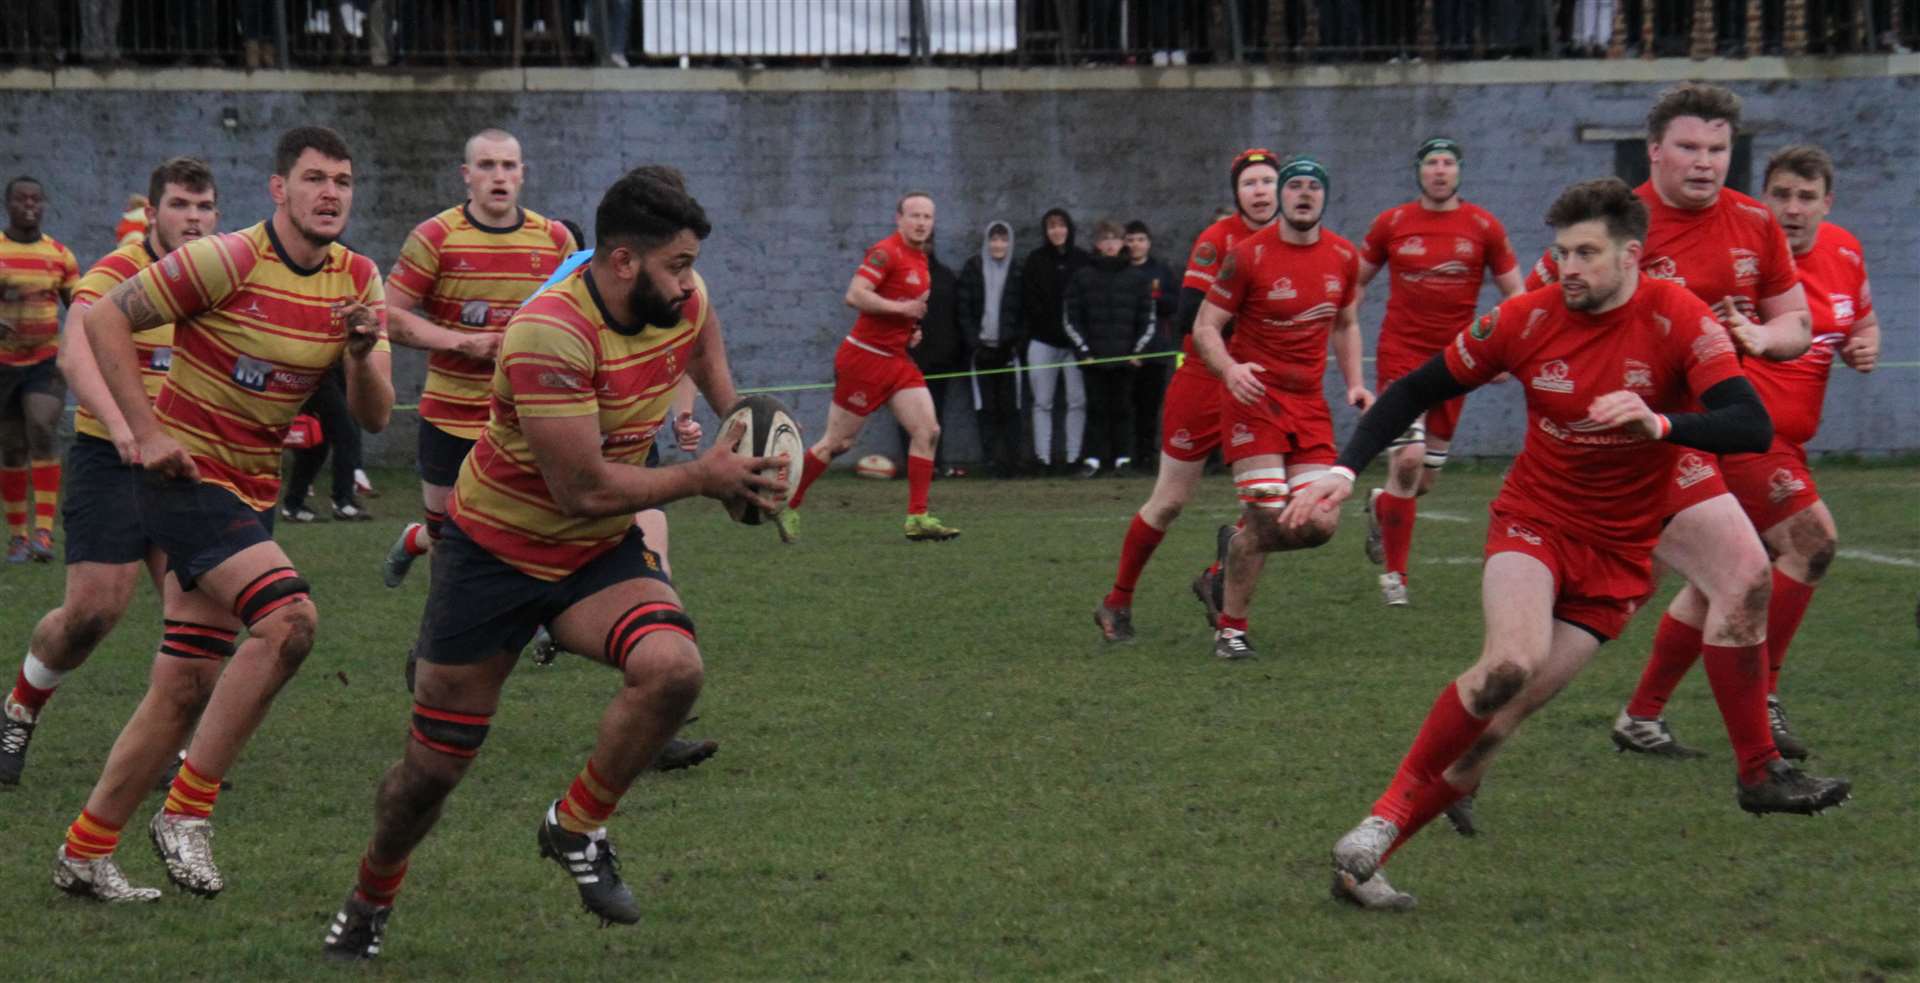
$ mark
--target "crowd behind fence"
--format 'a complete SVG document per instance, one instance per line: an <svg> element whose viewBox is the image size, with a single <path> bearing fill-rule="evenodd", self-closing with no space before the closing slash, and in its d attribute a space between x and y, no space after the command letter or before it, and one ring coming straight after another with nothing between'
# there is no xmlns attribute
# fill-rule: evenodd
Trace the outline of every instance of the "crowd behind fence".
<svg viewBox="0 0 1920 983"><path fill-rule="evenodd" d="M1020 66L1258 64L1518 58L1729 56L1904 52L1920 43L1920 0L10 0L0 5L0 65L193 65L261 69L279 67L505 67L529 65L824 67L903 63Z"/></svg>

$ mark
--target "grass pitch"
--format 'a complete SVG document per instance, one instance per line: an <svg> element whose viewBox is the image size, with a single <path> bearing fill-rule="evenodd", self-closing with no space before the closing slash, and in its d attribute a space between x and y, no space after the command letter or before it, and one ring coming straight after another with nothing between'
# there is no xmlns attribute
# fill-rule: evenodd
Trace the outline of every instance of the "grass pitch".
<svg viewBox="0 0 1920 983"><path fill-rule="evenodd" d="M1090 621L1146 481L937 482L934 511L966 533L954 544L908 544L899 533L905 485L829 478L810 495L802 545L782 549L770 528L739 528L704 501L673 507L672 561L710 671L691 733L721 740L721 755L695 771L643 778L610 828L647 915L639 926L601 930L533 840L538 815L581 765L615 675L577 659L517 671L478 764L413 864L380 961L360 974L379 979L1603 979L1878 980L1913 976L1920 961L1914 604L1920 561L1920 480L1907 467L1819 468L1844 547L1795 644L1782 692L1819 770L1853 778L1855 802L1820 819L1749 819L1733 805L1730 752L1701 674L1682 685L1669 716L1679 736L1713 752L1704 762L1650 761L1613 754L1606 731L1641 668L1656 615L1649 611L1511 745L1478 800L1484 835L1463 840L1437 822L1395 859L1394 883L1421 896L1421 910L1402 917L1358 913L1327 900L1328 848L1382 789L1436 691L1478 651L1478 557L1497 468L1456 467L1421 505L1410 610L1381 607L1356 505L1328 548L1273 559L1254 611L1255 663L1219 664L1186 585L1232 512L1230 483L1215 477L1159 550L1136 595L1136 644L1104 647ZM215 850L230 887L212 903L173 893L147 907L105 907L63 897L49 885L51 858L144 684L157 633L158 606L145 588L126 621L48 706L21 788L0 791L0 934L14 977L56 980L321 977L320 941L370 829L372 786L403 745L409 704L400 670L427 588L423 569L400 591L379 585L379 559L413 506L406 475L385 473L375 523L283 528L282 541L315 588L322 619L319 645L244 756L217 808ZM58 564L0 568L0 627L9 681L34 620L60 597ZM165 884L143 832L157 795L130 825L119 856L134 883Z"/></svg>

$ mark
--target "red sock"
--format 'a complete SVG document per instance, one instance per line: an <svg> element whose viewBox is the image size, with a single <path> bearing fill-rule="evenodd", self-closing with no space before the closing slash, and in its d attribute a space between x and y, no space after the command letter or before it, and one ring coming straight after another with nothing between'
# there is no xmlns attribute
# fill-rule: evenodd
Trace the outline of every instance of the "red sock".
<svg viewBox="0 0 1920 983"><path fill-rule="evenodd" d="M1415 497L1399 497L1388 490L1374 500L1374 514L1381 528L1385 557L1385 570L1406 576L1417 507Z"/></svg>
<svg viewBox="0 0 1920 983"><path fill-rule="evenodd" d="M906 458L909 487L908 515L925 515L928 510L928 496L934 469L933 458L910 455Z"/></svg>
<svg viewBox="0 0 1920 983"><path fill-rule="evenodd" d="M363 854L360 863L355 894L363 901L385 908L393 904L409 866L405 858L394 864L384 865L374 863L369 856Z"/></svg>
<svg viewBox="0 0 1920 983"><path fill-rule="evenodd" d="M1664 614L1657 627L1650 656L1641 678L1625 709L1630 716L1645 718L1660 717L1669 698L1700 655L1703 638L1702 630L1685 624L1669 614Z"/></svg>
<svg viewBox="0 0 1920 983"><path fill-rule="evenodd" d="M803 468L800 481L788 503L788 508L798 508L802 505L806 491L825 471L829 462L810 450L804 454Z"/></svg>
<svg viewBox="0 0 1920 983"><path fill-rule="evenodd" d="M24 538L28 531L27 517L28 473L27 468L0 468L0 501L4 501L4 508L9 531L12 536Z"/></svg>
<svg viewBox="0 0 1920 983"><path fill-rule="evenodd" d="M1804 583L1785 574L1776 567L1773 571L1768 623L1769 693L1776 693L1780 674L1788 648L1796 633L1809 606L1816 586Z"/></svg>
<svg viewBox="0 0 1920 983"><path fill-rule="evenodd" d="M1449 683L1436 700L1413 743L1397 770L1387 790L1374 804L1370 814L1388 819L1403 830L1403 841L1417 815L1433 801L1441 797L1438 790L1422 788L1430 784L1446 785L1441 774L1473 745L1487 728L1489 720L1474 717L1463 704L1456 683ZM1444 803L1425 818L1445 808Z"/></svg>
<svg viewBox="0 0 1920 983"><path fill-rule="evenodd" d="M1398 837L1381 860L1383 864L1428 823L1461 798L1472 793L1455 788L1443 777L1420 785L1413 789L1409 803L1409 816L1407 824L1401 829Z"/></svg>
<svg viewBox="0 0 1920 983"><path fill-rule="evenodd" d="M1133 591L1144 568L1165 535L1165 531L1151 526L1140 514L1134 514L1124 540L1113 589L1104 602L1107 607L1118 609L1130 608Z"/></svg>
<svg viewBox="0 0 1920 983"><path fill-rule="evenodd" d="M31 469L31 478L34 488L35 529L51 531L54 527L60 489L62 469L59 460L34 460Z"/></svg>
<svg viewBox="0 0 1920 983"><path fill-rule="evenodd" d="M1738 761L1740 781L1750 784L1766 779L1765 765L1779 756L1772 739L1766 703L1766 679L1767 645L1763 642L1748 646L1705 645L1702 649L1702 659L1709 682Z"/></svg>
<svg viewBox="0 0 1920 983"><path fill-rule="evenodd" d="M16 682L10 696L11 700L31 711L36 719L40 711L56 690L52 687L44 688L35 687L27 681L24 666L18 674Z"/></svg>
<svg viewBox="0 0 1920 983"><path fill-rule="evenodd" d="M1235 617L1222 612L1218 619L1218 629L1232 629L1244 632L1248 631L1248 619L1244 617Z"/></svg>

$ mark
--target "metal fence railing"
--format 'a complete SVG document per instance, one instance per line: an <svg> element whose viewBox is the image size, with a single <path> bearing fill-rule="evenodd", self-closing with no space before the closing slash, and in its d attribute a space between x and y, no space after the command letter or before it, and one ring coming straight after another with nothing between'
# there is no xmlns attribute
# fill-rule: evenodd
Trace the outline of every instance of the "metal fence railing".
<svg viewBox="0 0 1920 983"><path fill-rule="evenodd" d="M0 0L0 65L191 64L252 68L284 66L755 65L778 67L878 64L1155 65L1591 57L1696 57L1896 51L1920 47L1920 0Z"/></svg>

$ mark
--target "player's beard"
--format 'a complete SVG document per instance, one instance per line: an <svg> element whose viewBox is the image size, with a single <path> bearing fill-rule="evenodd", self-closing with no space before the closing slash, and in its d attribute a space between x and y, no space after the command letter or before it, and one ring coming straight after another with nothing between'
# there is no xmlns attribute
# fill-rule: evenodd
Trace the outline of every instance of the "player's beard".
<svg viewBox="0 0 1920 983"><path fill-rule="evenodd" d="M648 327L671 328L682 320L681 306L685 298L669 298L655 290L649 279L643 276L637 280L629 296L629 303L632 315Z"/></svg>
<svg viewBox="0 0 1920 983"><path fill-rule="evenodd" d="M1459 190L1459 186L1456 182L1452 187L1448 188L1443 194L1437 197L1422 187L1422 194L1428 201L1436 205L1443 205L1457 197Z"/></svg>
<svg viewBox="0 0 1920 983"><path fill-rule="evenodd" d="M335 242L337 237L324 235L314 232L302 221L296 218L291 222L296 232L314 248L326 248Z"/></svg>
<svg viewBox="0 0 1920 983"><path fill-rule="evenodd" d="M1312 231L1321 224L1323 212L1315 215L1311 221L1302 221L1295 218L1291 215L1287 215L1285 219L1289 227L1296 232L1303 233Z"/></svg>

